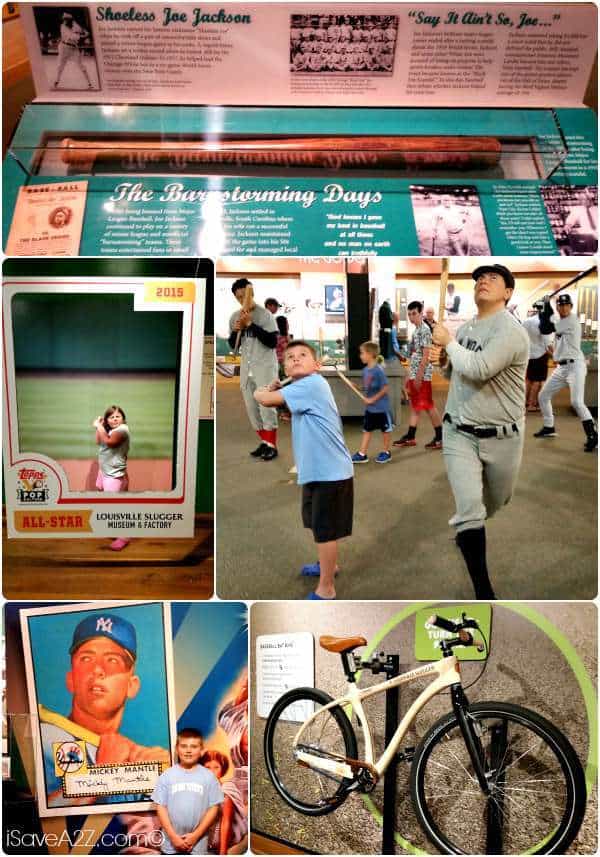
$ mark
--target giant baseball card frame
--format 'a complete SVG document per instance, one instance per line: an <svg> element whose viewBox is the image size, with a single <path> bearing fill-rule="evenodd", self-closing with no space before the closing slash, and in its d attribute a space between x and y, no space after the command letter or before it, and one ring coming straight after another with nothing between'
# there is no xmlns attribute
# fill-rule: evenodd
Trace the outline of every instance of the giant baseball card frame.
<svg viewBox="0 0 600 857"><path fill-rule="evenodd" d="M131 265L126 276L5 276L3 284L3 345L4 353L3 398L4 462L7 530L9 538L72 538L191 537L194 532L196 471L206 285L210 262L200 262L195 270L198 276L183 276L174 264L175 275L131 276ZM70 487L65 471L59 462L35 449L20 448L12 308L14 296L50 293L69 295L85 294L132 295L135 312L179 312L182 319L175 385L175 424L173 428L173 475L170 489L105 493L94 490L76 490ZM66 261L64 271L70 271Z"/></svg>

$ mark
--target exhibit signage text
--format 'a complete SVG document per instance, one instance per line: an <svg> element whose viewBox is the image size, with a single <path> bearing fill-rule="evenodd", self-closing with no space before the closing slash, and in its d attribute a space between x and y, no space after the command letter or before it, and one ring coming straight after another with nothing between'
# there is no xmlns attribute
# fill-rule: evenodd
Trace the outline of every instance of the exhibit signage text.
<svg viewBox="0 0 600 857"><path fill-rule="evenodd" d="M244 190L238 185L232 190L190 190L181 182L168 182L157 197L154 190L146 187L140 182L121 182L115 188L114 193L108 198L113 202L149 202L155 200L162 202L203 202L209 201L240 203L254 203L283 202L300 204L302 208L310 208L320 196L315 190L292 190L287 184L282 190ZM382 193L378 191L348 191L339 183L332 183L324 185L321 199L324 204L343 203L355 205L362 209L382 201Z"/></svg>
<svg viewBox="0 0 600 857"><path fill-rule="evenodd" d="M232 14L221 8L216 12L208 11L200 7L195 7L190 12L168 6L162 8L162 16L160 20L163 26L188 24L193 28L208 24L250 24L252 20L252 15L240 13ZM98 6L96 12L96 21L112 21L123 23L130 22L134 23L153 22L157 21L157 14L153 12L141 11L132 6L126 10L115 9L111 6Z"/></svg>
<svg viewBox="0 0 600 857"><path fill-rule="evenodd" d="M550 20L541 19L524 12L517 13L518 20L501 11L494 14L488 11L484 12L471 10L461 13L454 11L449 11L444 19L441 15L435 15L423 10L410 10L407 17L417 25L427 25L434 29L439 26L449 25L484 26L498 26L513 27L517 30L528 27L549 27L561 19L560 13L553 13Z"/></svg>

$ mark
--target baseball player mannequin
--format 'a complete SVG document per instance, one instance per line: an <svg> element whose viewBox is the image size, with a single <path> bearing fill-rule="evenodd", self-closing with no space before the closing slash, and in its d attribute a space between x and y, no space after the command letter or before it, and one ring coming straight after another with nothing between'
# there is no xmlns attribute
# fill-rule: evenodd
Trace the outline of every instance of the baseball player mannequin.
<svg viewBox="0 0 600 857"><path fill-rule="evenodd" d="M550 301L546 301L541 314L540 324L544 332L555 331L555 343L553 357L558 365L539 393L539 404L543 418L543 427L533 435L537 438L556 436L551 399L561 389L567 385L570 389L571 404L581 421L586 437L584 451L591 452L598 446L598 436L591 413L584 403L584 387L587 370L585 359L580 347L581 339L581 325L576 315L572 313L573 304L569 295L559 295L556 301L557 314L552 315Z"/></svg>
<svg viewBox="0 0 600 857"><path fill-rule="evenodd" d="M525 396L525 376L529 352L529 340L526 332L505 308L514 290L514 276L504 265L482 265L473 272L477 317L459 327L455 340L447 328L438 323L433 330L433 343L444 348L447 354L438 360L441 366L448 366L450 385L443 423L443 453L449 480L456 503L456 513L448 523L456 529L456 542L462 553L474 586L477 598L495 599L487 568L485 521L511 500L522 457Z"/></svg>
<svg viewBox="0 0 600 857"><path fill-rule="evenodd" d="M240 385L250 423L257 433L261 441L259 446L249 454L264 461L270 461L277 457L277 409L260 406L254 398L254 392L260 387L269 385L278 375L278 366L276 350L278 328L274 315L267 309L259 306L254 302L248 311L242 309L232 314L229 324L230 330L229 345L234 348L238 330L242 331L240 349L241 360L240 373ZM232 292L239 303L243 306L246 287L252 285L248 279L242 278L235 281L232 286Z"/></svg>

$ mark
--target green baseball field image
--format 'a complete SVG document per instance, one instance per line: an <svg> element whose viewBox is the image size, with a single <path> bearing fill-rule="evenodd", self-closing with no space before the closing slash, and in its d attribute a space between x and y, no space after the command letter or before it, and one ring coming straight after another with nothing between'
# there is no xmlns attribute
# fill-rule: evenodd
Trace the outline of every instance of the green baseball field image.
<svg viewBox="0 0 600 857"><path fill-rule="evenodd" d="M172 459L176 417L175 410L175 376L170 373L135 373L102 375L94 373L28 373L17 373L16 390L20 451L41 453L57 461L68 459L95 459L98 453L92 421L114 403L125 411L131 435L129 459Z"/></svg>

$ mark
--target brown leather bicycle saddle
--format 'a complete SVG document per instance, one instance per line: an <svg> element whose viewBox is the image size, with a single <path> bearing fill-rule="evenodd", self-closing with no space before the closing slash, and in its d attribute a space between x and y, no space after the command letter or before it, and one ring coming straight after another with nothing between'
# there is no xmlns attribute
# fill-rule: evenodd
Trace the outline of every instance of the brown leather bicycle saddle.
<svg viewBox="0 0 600 857"><path fill-rule="evenodd" d="M349 652L358 647L367 645L367 641L363 636L345 637L336 637L328 635L322 635L319 639L320 646L328 651L342 654Z"/></svg>

